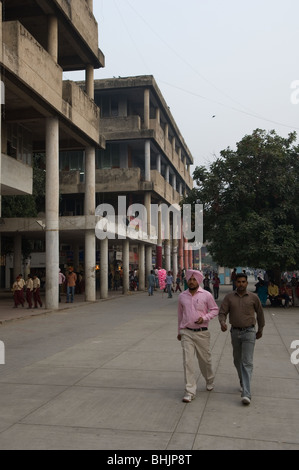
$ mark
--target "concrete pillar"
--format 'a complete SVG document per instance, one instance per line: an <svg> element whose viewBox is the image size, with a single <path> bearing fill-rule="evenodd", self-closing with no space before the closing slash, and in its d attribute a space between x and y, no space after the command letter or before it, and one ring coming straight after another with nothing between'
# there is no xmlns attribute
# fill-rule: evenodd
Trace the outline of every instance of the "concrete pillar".
<svg viewBox="0 0 299 470"><path fill-rule="evenodd" d="M123 266L123 294L127 294L129 290L129 240L127 240L129 239L123 240L123 247L122 245L123 254L122 259L123 263L122 268Z"/></svg>
<svg viewBox="0 0 299 470"><path fill-rule="evenodd" d="M106 239L100 240L100 295L101 299L107 299L108 297L108 238L104 238Z"/></svg>
<svg viewBox="0 0 299 470"><path fill-rule="evenodd" d="M157 170L161 175L161 154L158 154L156 158L156 166Z"/></svg>
<svg viewBox="0 0 299 470"><path fill-rule="evenodd" d="M86 301L96 301L96 274L95 270L96 262L96 242L94 221L95 209L95 147L87 147L85 151L85 196L84 203L85 225L85 297Z"/></svg>
<svg viewBox="0 0 299 470"><path fill-rule="evenodd" d="M94 67L90 64L88 64L86 68L86 92L89 98L93 100L94 98Z"/></svg>
<svg viewBox="0 0 299 470"><path fill-rule="evenodd" d="M169 127L167 123L165 124L164 135L164 149L166 150L168 139Z"/></svg>
<svg viewBox="0 0 299 470"><path fill-rule="evenodd" d="M145 89L144 92L144 127L145 129L149 129L150 123L150 91L149 89Z"/></svg>
<svg viewBox="0 0 299 470"><path fill-rule="evenodd" d="M172 262L173 270L172 268L174 281L175 281L178 271L178 240L173 239L172 244Z"/></svg>
<svg viewBox="0 0 299 470"><path fill-rule="evenodd" d="M139 283L138 281L139 287L137 288L141 291L145 290L145 248L144 244L139 244L138 248L139 260L138 273L138 277Z"/></svg>
<svg viewBox="0 0 299 470"><path fill-rule="evenodd" d="M170 168L168 164L166 167L165 179L168 184L169 182L169 180Z"/></svg>
<svg viewBox="0 0 299 470"><path fill-rule="evenodd" d="M193 250L190 249L188 253L189 257L189 268L192 269L193 269Z"/></svg>
<svg viewBox="0 0 299 470"><path fill-rule="evenodd" d="M146 140L145 145L145 181L151 181L151 172L150 174L151 168L151 156L150 141L148 140Z"/></svg>
<svg viewBox="0 0 299 470"><path fill-rule="evenodd" d="M161 211L158 211L158 233L156 249L156 264L157 268L162 268L162 216Z"/></svg>
<svg viewBox="0 0 299 470"><path fill-rule="evenodd" d="M188 250L189 252L188 247L188 243L185 238L184 241L184 266L186 270L189 269L189 259Z"/></svg>
<svg viewBox="0 0 299 470"><path fill-rule="evenodd" d="M46 229L46 296L46 309L59 309L59 282L58 284L59 276L59 123L58 118L47 118L46 121Z"/></svg>
<svg viewBox="0 0 299 470"><path fill-rule="evenodd" d="M176 191L176 176L174 173L172 176L172 185L174 190Z"/></svg>
<svg viewBox="0 0 299 470"><path fill-rule="evenodd" d="M170 240L165 240L164 244L165 256L165 268L167 272L170 270L171 270L171 255Z"/></svg>
<svg viewBox="0 0 299 470"><path fill-rule="evenodd" d="M49 16L48 17L48 43L47 48L48 46L48 52L57 64L58 58L58 18L55 16L51 15Z"/></svg>
<svg viewBox="0 0 299 470"><path fill-rule="evenodd" d="M182 221L181 224L181 237L179 239L179 248L178 259L179 269L182 270L184 266L184 262L183 251L184 245L182 229Z"/></svg>
<svg viewBox="0 0 299 470"><path fill-rule="evenodd" d="M147 223L146 232L149 239L150 239L151 231L151 194L150 192L146 192L144 195L144 206L146 210L147 218Z"/></svg>
<svg viewBox="0 0 299 470"><path fill-rule="evenodd" d="M150 273L150 272L153 268L152 263L152 247L150 246L146 246L145 249L145 273L146 285L148 285L148 277Z"/></svg>
<svg viewBox="0 0 299 470"><path fill-rule="evenodd" d="M14 247L13 268L13 278L14 282L16 278L21 272L24 276L24 273L22 273L22 238L20 233L19 233L14 236Z"/></svg>
<svg viewBox="0 0 299 470"><path fill-rule="evenodd" d="M156 108L156 120L157 124L160 124L160 109L158 108Z"/></svg>
<svg viewBox="0 0 299 470"><path fill-rule="evenodd" d="M179 193L181 197L183 194L183 187L181 181L179 184Z"/></svg>

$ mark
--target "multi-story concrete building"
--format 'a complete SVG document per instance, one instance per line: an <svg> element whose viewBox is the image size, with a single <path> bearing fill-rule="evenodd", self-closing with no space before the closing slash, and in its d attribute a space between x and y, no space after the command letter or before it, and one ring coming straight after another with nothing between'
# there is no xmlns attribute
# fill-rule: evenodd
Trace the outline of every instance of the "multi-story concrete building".
<svg viewBox="0 0 299 470"><path fill-rule="evenodd" d="M137 204L146 207L147 225L146 231L148 235L154 222L150 220L150 207L178 205L183 195L192 188L193 182L190 173L190 166L193 162L193 158L157 85L155 79L151 76L132 77L95 80L95 101L101 111L101 129L106 139L106 149L96 151L96 205L99 206L110 202L117 211L119 195L125 197L126 211ZM142 260L144 247L146 255L146 276L153 265L162 266L177 273L179 268L187 267L192 264L191 258L192 252L188 250L183 253L183 239L165 239L165 227L160 223L156 229L157 241L147 244L130 242L131 266L144 263L134 263L134 255ZM79 167L70 173L74 154L70 152L62 156L60 177L62 198L61 213L78 215L83 206L84 194L84 187L80 181L80 175L84 175L84 167ZM110 241L111 255L123 251L123 243L118 247L117 241ZM79 158L78 163L85 159ZM85 85L81 83L83 90ZM174 233L172 228L170 234Z"/></svg>
<svg viewBox="0 0 299 470"><path fill-rule="evenodd" d="M155 227L156 238L149 237L153 232L153 221L149 216L143 227L137 227L148 236L134 237L125 230L137 213L128 213L128 209L144 206L149 215L151 205L168 206L179 203L182 196L192 188L190 169L193 158L153 77L147 76L94 81L94 69L104 67L104 56L98 48L98 26L92 14L92 0L14 1L2 2L1 45L2 79L5 91L5 104L3 105L0 178L2 195L31 193L33 174L31 165L33 152L46 153L46 200L45 213L35 218L1 219L0 235L13 237L13 276L22 271L22 239L40 240L45 246L46 290L46 307L58 309L58 272L60 264L72 263L75 267L83 263L86 301L96 300L96 264L100 266L100 292L102 299L108 296L108 265L120 257L123 273L123 292L128 291L130 263L139 267L139 288L144 290L146 277L154 263L177 272L178 268L191 266L191 252L183 249L183 240L168 240L160 215ZM120 218L110 230L110 238L97 239L95 229L98 223L105 222L104 204L110 204ZM63 71L86 70L86 82L63 81ZM6 270L6 285L11 281ZM118 206L122 195L121 210ZM172 224L169 216L166 224Z"/></svg>
<svg viewBox="0 0 299 470"><path fill-rule="evenodd" d="M95 263L94 225L87 218L95 212L94 181L95 152L97 148L105 147L104 140L101 135L99 109L94 102L94 69L104 67L104 57L98 46L98 26L93 15L93 0L76 0L71 2L66 0L10 0L0 2L0 56L3 92L5 102L2 106L1 164L0 169L1 195L11 195L28 194L32 193L32 153L37 152L44 152L46 156L46 197L45 218L38 223L35 219L1 219L0 234L14 237L14 275L22 271L22 238L44 237L46 249L46 306L50 308L58 308L58 287L59 247L63 231L67 232L68 221L59 221L59 151L74 149L85 150L85 187L84 216L77 223L77 227L85 236L85 260L87 297L91 299L95 298L94 279L95 275L91 268ZM84 91L72 81L63 81L63 71L86 70L86 86ZM76 230L73 235L67 234L68 239L73 238Z"/></svg>

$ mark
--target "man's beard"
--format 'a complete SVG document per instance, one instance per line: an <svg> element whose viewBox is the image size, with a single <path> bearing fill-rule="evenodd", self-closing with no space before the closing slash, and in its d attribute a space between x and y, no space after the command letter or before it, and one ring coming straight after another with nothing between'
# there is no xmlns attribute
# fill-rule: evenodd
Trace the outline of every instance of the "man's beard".
<svg viewBox="0 0 299 470"><path fill-rule="evenodd" d="M193 287L189 287L189 290L193 291L198 289L198 286L191 286Z"/></svg>

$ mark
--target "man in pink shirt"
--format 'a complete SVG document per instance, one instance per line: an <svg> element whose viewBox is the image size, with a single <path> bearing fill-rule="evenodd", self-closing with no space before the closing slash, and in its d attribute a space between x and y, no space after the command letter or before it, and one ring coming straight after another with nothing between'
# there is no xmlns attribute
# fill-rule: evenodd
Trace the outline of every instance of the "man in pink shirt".
<svg viewBox="0 0 299 470"><path fill-rule="evenodd" d="M181 341L183 352L183 361L185 380L185 394L183 398L183 402L189 403L195 398L197 389L195 367L195 357L197 357L200 370L206 382L206 387L209 392L214 389L214 373L212 367L210 348L210 333L208 330L209 321L214 317L218 315L219 309L211 293L199 287L203 280L203 276L201 272L197 270L187 270L186 275L188 289L179 294L178 303L178 334L177 339Z"/></svg>

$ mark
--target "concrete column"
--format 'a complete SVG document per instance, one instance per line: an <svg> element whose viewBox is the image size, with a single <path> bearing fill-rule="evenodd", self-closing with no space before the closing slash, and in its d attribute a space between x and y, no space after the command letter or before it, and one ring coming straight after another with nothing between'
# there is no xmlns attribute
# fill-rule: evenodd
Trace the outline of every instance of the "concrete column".
<svg viewBox="0 0 299 470"><path fill-rule="evenodd" d="M108 238L106 238L100 241L100 295L101 299L107 299L108 297Z"/></svg>
<svg viewBox="0 0 299 470"><path fill-rule="evenodd" d="M162 268L162 216L161 211L158 211L158 235L156 249L156 264L157 268Z"/></svg>
<svg viewBox="0 0 299 470"><path fill-rule="evenodd" d="M184 266L186 270L189 269L189 259L188 250L189 252L188 247L188 243L184 237Z"/></svg>
<svg viewBox="0 0 299 470"><path fill-rule="evenodd" d="M150 174L151 168L151 156L150 141L148 140L146 140L145 145L145 181L151 181L151 172Z"/></svg>
<svg viewBox="0 0 299 470"><path fill-rule="evenodd" d="M156 164L157 170L161 175L161 154L158 154L156 158Z"/></svg>
<svg viewBox="0 0 299 470"><path fill-rule="evenodd" d="M48 18L48 52L52 57L57 64L58 58L58 20L56 16L50 15Z"/></svg>
<svg viewBox="0 0 299 470"><path fill-rule="evenodd" d="M139 244L138 249L139 258L138 275L139 285L138 289L141 291L145 290L145 248L144 244Z"/></svg>
<svg viewBox="0 0 299 470"><path fill-rule="evenodd" d="M145 89L144 92L144 127L145 129L149 129L150 123L150 91L149 89Z"/></svg>
<svg viewBox="0 0 299 470"><path fill-rule="evenodd" d="M151 270L153 269L152 264L152 247L150 246L146 246L145 249L145 273L146 285L148 285L148 281L147 280Z"/></svg>
<svg viewBox="0 0 299 470"><path fill-rule="evenodd" d="M174 190L176 191L176 176L174 173L172 176L172 185Z"/></svg>
<svg viewBox="0 0 299 470"><path fill-rule="evenodd" d="M169 128L168 124L165 125L164 136L164 149L166 150L168 140L168 136Z"/></svg>
<svg viewBox="0 0 299 470"><path fill-rule="evenodd" d="M46 121L46 229L46 308L49 309L59 309L59 304L58 280L59 278L59 122L57 118L47 118Z"/></svg>
<svg viewBox="0 0 299 470"><path fill-rule="evenodd" d="M181 181L179 184L179 193L181 197L183 194L183 187Z"/></svg>
<svg viewBox="0 0 299 470"><path fill-rule="evenodd" d="M15 281L16 278L21 272L24 276L24 273L22 273L22 238L20 233L19 233L14 236L14 246L13 267L13 280Z"/></svg>
<svg viewBox="0 0 299 470"><path fill-rule="evenodd" d="M160 109L158 108L156 108L156 120L157 124L160 124Z"/></svg>
<svg viewBox="0 0 299 470"><path fill-rule="evenodd" d="M182 225L182 221L181 224L181 237L179 239L179 252L178 257L179 269L182 270L184 266L183 248L184 243L183 238Z"/></svg>
<svg viewBox="0 0 299 470"><path fill-rule="evenodd" d="M173 273L173 277L174 281L175 281L178 271L178 240L176 240L174 239L172 243L172 262L173 270L172 268Z"/></svg>
<svg viewBox="0 0 299 470"><path fill-rule="evenodd" d="M85 297L86 301L96 301L96 275L95 271L96 261L96 242L94 221L95 211L95 147L87 147L85 151L85 196L84 203L85 225Z"/></svg>
<svg viewBox="0 0 299 470"><path fill-rule="evenodd" d="M190 249L188 253L189 257L189 268L192 269L193 269L193 250Z"/></svg>
<svg viewBox="0 0 299 470"><path fill-rule="evenodd" d="M127 240L129 239L123 240L123 247L122 245L123 254L122 259L123 263L122 268L123 266L123 294L127 294L129 290L129 240Z"/></svg>
<svg viewBox="0 0 299 470"><path fill-rule="evenodd" d="M93 100L94 100L94 68L92 65L88 64L86 68L86 92L89 98Z"/></svg>
<svg viewBox="0 0 299 470"><path fill-rule="evenodd" d="M170 244L170 240L165 240L164 244L165 256L165 267L166 271L172 270L171 269L171 253Z"/></svg>
<svg viewBox="0 0 299 470"><path fill-rule="evenodd" d="M147 218L147 224L146 231L148 238L150 238L151 232L151 194L150 192L146 192L144 195L144 206L146 210Z"/></svg>
<svg viewBox="0 0 299 470"><path fill-rule="evenodd" d="M170 168L168 164L166 167L165 179L168 184L169 182L169 180Z"/></svg>

